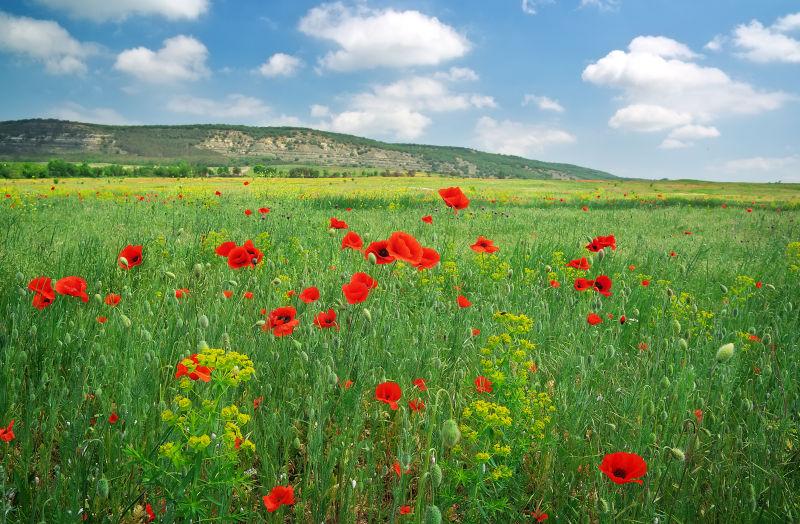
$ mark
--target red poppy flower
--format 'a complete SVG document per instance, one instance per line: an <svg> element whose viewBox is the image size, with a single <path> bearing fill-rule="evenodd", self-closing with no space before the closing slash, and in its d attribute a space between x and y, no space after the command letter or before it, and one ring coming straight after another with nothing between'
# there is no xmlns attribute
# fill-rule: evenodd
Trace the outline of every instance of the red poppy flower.
<svg viewBox="0 0 800 524"><path fill-rule="evenodd" d="M32 304L35 308L41 310L50 305L55 299L55 293L51 286L51 279L48 277L37 277L29 282L28 289L35 292L34 293Z"/></svg>
<svg viewBox="0 0 800 524"><path fill-rule="evenodd" d="M641 456L634 453L620 452L613 453L605 455L599 467L600 471L610 478L615 484L623 484L633 482L640 484L644 481L639 479L647 473L647 465Z"/></svg>
<svg viewBox="0 0 800 524"><path fill-rule="evenodd" d="M269 313L267 323L263 326L262 330L272 330L273 335L279 337L292 334L295 328L299 325L299 321L295 319L296 313L296 309L291 306L285 306L274 309Z"/></svg>
<svg viewBox="0 0 800 524"><path fill-rule="evenodd" d="M237 247L236 243L231 241L221 243L216 249L215 252L218 256L228 257L231 251L232 250Z"/></svg>
<svg viewBox="0 0 800 524"><path fill-rule="evenodd" d="M253 403L253 405L254 409L258 409L263 402L264 398L263 396L261 396L254 398Z"/></svg>
<svg viewBox="0 0 800 524"><path fill-rule="evenodd" d="M115 424L118 422L119 418L118 414L116 412L112 412L108 418L108 422L111 424Z"/></svg>
<svg viewBox="0 0 800 524"><path fill-rule="evenodd" d="M110 306L113 307L117 306L121 300L121 296L117 294L109 293L105 298L104 300L105 304Z"/></svg>
<svg viewBox="0 0 800 524"><path fill-rule="evenodd" d="M469 247L474 251L480 253L493 253L499 250L499 247L495 246L492 240L489 239L482 236L478 236L476 242Z"/></svg>
<svg viewBox="0 0 800 524"><path fill-rule="evenodd" d="M305 303L312 303L317 301L320 297L320 293L317 287L312 286L303 290L298 296L301 301Z"/></svg>
<svg viewBox="0 0 800 524"><path fill-rule="evenodd" d="M175 378L179 378L183 376L188 376L193 381L200 380L204 382L209 382L211 377L210 376L213 369L206 366L199 365L199 360L197 354L193 354L179 362L176 369Z"/></svg>
<svg viewBox="0 0 800 524"><path fill-rule="evenodd" d="M493 383L487 378L483 376L478 376L474 381L475 388L477 392L482 393L491 393L493 390Z"/></svg>
<svg viewBox="0 0 800 524"><path fill-rule="evenodd" d="M641 281L641 285L645 287L649 286L650 284L650 280L645 279Z"/></svg>
<svg viewBox="0 0 800 524"><path fill-rule="evenodd" d="M245 267L252 267L251 259L247 249L242 246L237 246L230 251L227 260L228 266L233 269L239 269Z"/></svg>
<svg viewBox="0 0 800 524"><path fill-rule="evenodd" d="M261 262L263 258L263 253L253 244L252 240L247 240L241 247L245 248L250 256L252 266L254 266Z"/></svg>
<svg viewBox="0 0 800 524"><path fill-rule="evenodd" d="M334 328L338 330L339 326L336 321L337 315L333 309L328 309L328 312L322 312L318 313L314 319L313 323L319 328Z"/></svg>
<svg viewBox="0 0 800 524"><path fill-rule="evenodd" d="M7 427L3 428L0 428L0 440L7 443L11 442L15 437L13 430L13 428L15 421L11 420Z"/></svg>
<svg viewBox="0 0 800 524"><path fill-rule="evenodd" d="M258 209L259 213L263 215L267 214L270 212L270 208L264 207L262 207Z"/></svg>
<svg viewBox="0 0 800 524"><path fill-rule="evenodd" d="M585 271L591 269L587 259L585 257L581 257L583 258L571 260L566 266Z"/></svg>
<svg viewBox="0 0 800 524"><path fill-rule="evenodd" d="M480 329L474 328L471 331L472 336L477 337L475 336L479 336L481 332Z"/></svg>
<svg viewBox="0 0 800 524"><path fill-rule="evenodd" d="M616 240L613 234L606 236L599 236L593 239L591 243L587 244L586 247L589 251L598 252L607 247L611 247L612 250L616 250Z"/></svg>
<svg viewBox="0 0 800 524"><path fill-rule="evenodd" d="M761 289L763 287L763 283L761 281L757 281L755 285L755 286L757 289Z"/></svg>
<svg viewBox="0 0 800 524"><path fill-rule="evenodd" d="M402 477L403 473L407 474L411 472L410 468L405 470L405 472L402 471L399 461L395 461L392 467L393 470L398 477Z"/></svg>
<svg viewBox="0 0 800 524"><path fill-rule="evenodd" d="M430 224L432 224L433 220L431 215L426 215L428 216L423 216L421 220L425 223Z"/></svg>
<svg viewBox="0 0 800 524"><path fill-rule="evenodd" d="M142 262L142 245L129 245L122 249L118 256L118 263L120 268L128 270L141 264Z"/></svg>
<svg viewBox="0 0 800 524"><path fill-rule="evenodd" d="M594 286L594 281L589 279L581 278L577 278L574 282L574 289L578 291L586 291Z"/></svg>
<svg viewBox="0 0 800 524"><path fill-rule="evenodd" d="M145 509L146 512L148 516L147 521L147 522L151 522L155 521L156 517L156 516L152 508L151 504L147 503Z"/></svg>
<svg viewBox="0 0 800 524"><path fill-rule="evenodd" d="M233 295L233 291L227 290L223 290L222 292L223 296L227 299L230 299Z"/></svg>
<svg viewBox="0 0 800 524"><path fill-rule="evenodd" d="M746 211L748 213L752 213L753 209L751 208L747 208Z"/></svg>
<svg viewBox="0 0 800 524"><path fill-rule="evenodd" d="M421 399L417 399L408 402L408 405L412 412L417 412L421 411L425 409L425 404Z"/></svg>
<svg viewBox="0 0 800 524"><path fill-rule="evenodd" d="M416 378L418 379L414 379L412 383L416 387L421 391L427 391L427 387L424 379L422 378Z"/></svg>
<svg viewBox="0 0 800 524"><path fill-rule="evenodd" d="M360 250L363 246L363 241L359 235L353 231L349 231L343 238L341 246L342 249L351 249Z"/></svg>
<svg viewBox="0 0 800 524"><path fill-rule="evenodd" d="M342 290L346 300L350 304L355 304L364 302L368 298L369 292L369 288L360 282L351 282L343 285Z"/></svg>
<svg viewBox="0 0 800 524"><path fill-rule="evenodd" d="M103 324L107 322L107 317L103 316L97 316L96 319L97 322L101 324Z"/></svg>
<svg viewBox="0 0 800 524"><path fill-rule="evenodd" d="M218 190L216 190L215 193L216 196L221 196L222 193Z"/></svg>
<svg viewBox="0 0 800 524"><path fill-rule="evenodd" d="M421 245L411 234L399 231L392 234L387 241L387 249L389 253L394 259L406 262L412 265L418 265L422 259L423 254Z"/></svg>
<svg viewBox="0 0 800 524"><path fill-rule="evenodd" d="M366 273L362 272L356 272L351 278L351 282L358 282L364 284L369 290L374 289L378 287L378 282Z"/></svg>
<svg viewBox="0 0 800 524"><path fill-rule="evenodd" d="M57 281L55 285L55 291L62 295L66 295L80 297L83 302L88 302L88 296L86 292L87 284L84 279L76 276L68 276Z"/></svg>
<svg viewBox="0 0 800 524"><path fill-rule="evenodd" d="M697 425L698 424L702 423L703 417L703 412L701 409L698 409L694 410L694 415L697 421Z"/></svg>
<svg viewBox="0 0 800 524"><path fill-rule="evenodd" d="M636 266L634 265L629 265L628 268L630 271L634 271L636 268Z"/></svg>
<svg viewBox="0 0 800 524"><path fill-rule="evenodd" d="M190 290L186 288L175 289L175 297L179 299L183 298L189 294Z"/></svg>
<svg viewBox="0 0 800 524"><path fill-rule="evenodd" d="M406 505L399 507L399 514L402 515L412 514L412 510L411 506L407 505Z"/></svg>
<svg viewBox="0 0 800 524"><path fill-rule="evenodd" d="M348 380L345 381L342 386L345 390L347 390L351 388L353 384L353 381L348 379Z"/></svg>
<svg viewBox="0 0 800 524"><path fill-rule="evenodd" d="M457 298L457 303L460 308L466 308L471 306L472 304L465 296L461 295L460 294Z"/></svg>
<svg viewBox="0 0 800 524"><path fill-rule="evenodd" d="M587 205L586 207L585 205L581 207L581 210L585 212L588 212L589 209Z"/></svg>
<svg viewBox="0 0 800 524"><path fill-rule="evenodd" d="M449 207L455 210L459 210L467 208L469 204L469 200L459 187L449 187L438 190L438 192L447 207Z"/></svg>
<svg viewBox="0 0 800 524"><path fill-rule="evenodd" d="M438 264L440 260L440 256L438 252L432 248L422 247L422 257L419 263L415 266L419 270L430 269L434 267Z"/></svg>
<svg viewBox="0 0 800 524"><path fill-rule="evenodd" d="M375 390L375 398L379 401L388 404L392 410L397 410L398 406L397 402L401 397L402 392L400 387L396 382L388 381L378 385Z"/></svg>
<svg viewBox="0 0 800 524"><path fill-rule="evenodd" d="M243 293L243 298L245 299L252 300L254 295L253 292L247 291Z"/></svg>
<svg viewBox="0 0 800 524"><path fill-rule="evenodd" d="M369 259L369 255L373 254L376 264L386 264L394 262L394 257L389 253L388 246L388 241L385 240L381 241L377 241L370 243L366 250L364 251L365 259Z"/></svg>
<svg viewBox="0 0 800 524"><path fill-rule="evenodd" d="M591 325L593 326L603 322L603 318L598 315L594 313L589 313L587 317L587 322Z"/></svg>
<svg viewBox="0 0 800 524"><path fill-rule="evenodd" d="M625 324L627 320L627 319L625 315L621 315L619 319L620 324Z"/></svg>
<svg viewBox="0 0 800 524"><path fill-rule="evenodd" d="M558 288L560 287L560 283L558 281L554 280L550 280L549 285L553 288Z"/></svg>
<svg viewBox="0 0 800 524"><path fill-rule="evenodd" d="M331 217L329 227L332 229L348 229L348 225L345 222L334 217Z"/></svg>
<svg viewBox="0 0 800 524"><path fill-rule="evenodd" d="M248 181L244 181L243 184L245 186L247 186L251 183Z"/></svg>
<svg viewBox="0 0 800 524"><path fill-rule="evenodd" d="M286 486L277 486L272 489L269 494L263 497L264 504L268 512L272 513L284 505L290 506L295 504L294 489L291 485Z"/></svg>
<svg viewBox="0 0 800 524"><path fill-rule="evenodd" d="M610 290L612 286L612 281L608 276L604 275L598 275L594 281L593 287L596 291L602 295L607 297L611 296Z"/></svg>
<svg viewBox="0 0 800 524"><path fill-rule="evenodd" d="M245 209L244 214L249 217L250 216L252 215L252 210L248 209Z"/></svg>

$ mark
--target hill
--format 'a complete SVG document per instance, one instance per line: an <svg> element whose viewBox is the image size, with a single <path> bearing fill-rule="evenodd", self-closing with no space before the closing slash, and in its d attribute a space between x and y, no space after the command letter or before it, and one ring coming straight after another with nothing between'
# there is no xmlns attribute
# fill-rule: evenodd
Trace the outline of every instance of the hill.
<svg viewBox="0 0 800 524"><path fill-rule="evenodd" d="M0 122L0 159L12 161L44 161L56 158L72 161L135 164L187 162L215 165L242 164L287 164L329 166L433 172L449 175L486 178L563 179L612 179L617 177L606 172L569 164L543 162L510 155L495 154L459 147L388 143L355 136L296 127L255 127L232 125L184 125L112 126L47 119L32 119Z"/></svg>

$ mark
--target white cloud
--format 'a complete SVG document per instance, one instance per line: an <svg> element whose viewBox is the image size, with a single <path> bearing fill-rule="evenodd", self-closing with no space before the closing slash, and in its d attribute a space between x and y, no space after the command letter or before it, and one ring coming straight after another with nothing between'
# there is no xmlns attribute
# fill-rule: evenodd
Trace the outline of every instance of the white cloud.
<svg viewBox="0 0 800 524"><path fill-rule="evenodd" d="M467 38L437 19L414 10L399 11L392 9L370 9L363 5L352 9L339 2L314 7L300 20L299 29L309 36L330 41L338 45L339 49L328 53L319 60L322 67L333 70L344 71L382 67L405 67L419 65L435 65L464 55L470 50L470 43Z"/></svg>
<svg viewBox="0 0 800 524"><path fill-rule="evenodd" d="M608 11L617 10L621 4L621 0L581 0L579 8L594 7L604 11Z"/></svg>
<svg viewBox="0 0 800 524"><path fill-rule="evenodd" d="M124 19L130 15L156 15L171 19L195 19L206 12L209 6L209 0L35 0L40 4L69 13L72 16L99 21Z"/></svg>
<svg viewBox="0 0 800 524"><path fill-rule="evenodd" d="M780 19L770 27L766 27L759 21L753 20L747 24L740 25L733 30L733 43L740 51L739 55L750 61L762 63L775 62L800 63L800 40L785 34L800 27L800 12L792 15L788 15Z"/></svg>
<svg viewBox="0 0 800 524"><path fill-rule="evenodd" d="M465 81L476 81L479 79L479 75L472 69L464 67L452 67L446 72L438 72L434 74L434 78L442 80L454 82Z"/></svg>
<svg viewBox="0 0 800 524"><path fill-rule="evenodd" d="M172 98L167 104L167 108L170 112L220 119L226 122L235 121L239 122L244 121L250 122L265 118L270 114L270 108L260 99L239 94L231 94L221 100L186 95Z"/></svg>
<svg viewBox="0 0 800 524"><path fill-rule="evenodd" d="M51 109L47 116L53 118L78 122L102 124L115 125L124 125L133 123L111 108L98 107L96 108L87 108L79 104L72 102L68 102L61 106Z"/></svg>
<svg viewBox="0 0 800 524"><path fill-rule="evenodd" d="M774 171L793 166L800 165L800 157L796 155L792 156L780 157L765 157L761 156L746 158L736 159L725 162L718 167L723 171L731 173L754 172L765 172Z"/></svg>
<svg viewBox="0 0 800 524"><path fill-rule="evenodd" d="M546 111L552 111L560 113L565 111L564 107L556 100L550 98L545 96L539 96L532 94L524 94L522 105L526 106L533 103L540 109Z"/></svg>
<svg viewBox="0 0 800 524"><path fill-rule="evenodd" d="M113 68L131 75L142 81L150 83L170 83L187 80L196 80L209 75L209 70L206 65L208 50L202 42L190 36L178 35L164 41L161 49L154 51L144 47L139 47L122 51L117 58Z"/></svg>
<svg viewBox="0 0 800 524"><path fill-rule="evenodd" d="M265 63L260 66L258 70L260 74L267 77L288 76L294 75L302 66L302 61L296 57L283 53L275 53Z"/></svg>
<svg viewBox="0 0 800 524"><path fill-rule="evenodd" d="M695 141L703 139L716 138L720 136L719 130L712 126L690 125L684 125L684 126L673 129L660 145L659 147L663 149L671 149L684 148L693 146Z"/></svg>
<svg viewBox="0 0 800 524"><path fill-rule="evenodd" d="M689 124L692 120L691 114L672 110L658 105L648 104L632 104L618 110L609 121L610 127L617 129L624 129L641 132L654 132L672 128L676 126Z"/></svg>
<svg viewBox="0 0 800 524"><path fill-rule="evenodd" d="M326 117L330 115L330 108L324 105L314 104L310 107L310 113L312 117L318 118L322 118Z"/></svg>
<svg viewBox="0 0 800 524"><path fill-rule="evenodd" d="M727 37L721 35L717 35L711 40L705 44L704 49L714 52L718 52L722 50L724 45L727 41Z"/></svg>
<svg viewBox="0 0 800 524"><path fill-rule="evenodd" d="M492 152L521 156L528 156L540 153L549 146L568 144L575 142L575 137L568 132L558 129L506 120L498 121L488 117L481 117L478 121L475 128L475 140L479 148Z"/></svg>
<svg viewBox="0 0 800 524"><path fill-rule="evenodd" d="M340 132L374 136L392 136L402 140L411 140L420 136L432 121L428 114L433 113L492 107L496 106L495 100L490 96L475 94L452 92L445 83L434 78L416 76L390 83L373 86L370 90L353 95L344 111L330 114L328 120L319 124L324 128Z"/></svg>
<svg viewBox="0 0 800 524"><path fill-rule="evenodd" d="M611 127L644 132L661 131L688 125L706 125L720 118L736 115L758 114L779 108L792 97L783 92L759 90L744 82L734 80L720 69L700 65L690 59L696 55L685 44L663 37L638 37L630 43L628 51L615 50L585 68L582 75L583 80L598 85L621 90L621 99L626 105L616 112L609 122ZM673 147L678 144L669 142Z"/></svg>
<svg viewBox="0 0 800 524"><path fill-rule="evenodd" d="M522 10L525 14L532 15L537 14L537 10L539 5L545 5L554 3L555 0L522 0L521 6Z"/></svg>
<svg viewBox="0 0 800 524"><path fill-rule="evenodd" d="M689 147L693 144L679 140L671 138L665 138L659 146L660 149L680 149Z"/></svg>
<svg viewBox="0 0 800 524"><path fill-rule="evenodd" d="M53 21L14 16L0 11L0 50L32 59L43 63L47 72L53 74L82 74L87 71L86 58L98 51L97 45L80 42L72 37L66 30L57 23Z"/></svg>

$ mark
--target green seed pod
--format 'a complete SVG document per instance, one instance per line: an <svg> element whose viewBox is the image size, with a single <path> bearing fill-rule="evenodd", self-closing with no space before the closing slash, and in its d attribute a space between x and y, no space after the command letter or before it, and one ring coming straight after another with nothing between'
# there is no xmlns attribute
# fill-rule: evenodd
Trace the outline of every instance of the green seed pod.
<svg viewBox="0 0 800 524"><path fill-rule="evenodd" d="M166 276L171 279L175 279L176 277L176 275L174 273L169 271L166 271L164 272L165 276Z"/></svg>
<svg viewBox="0 0 800 524"><path fill-rule="evenodd" d="M208 317L204 314L201 314L198 318L198 325L203 329L207 329L209 326L209 321Z"/></svg>
<svg viewBox="0 0 800 524"><path fill-rule="evenodd" d="M203 352L209 349L209 347L208 343L204 340L200 340L197 344L197 351L199 352Z"/></svg>
<svg viewBox="0 0 800 524"><path fill-rule="evenodd" d="M104 476L98 480L97 485L97 493L101 499L107 499L109 495L109 482Z"/></svg>
<svg viewBox="0 0 800 524"><path fill-rule="evenodd" d="M727 343L719 348L716 354L716 361L721 363L730 360L734 353L734 343Z"/></svg>
<svg viewBox="0 0 800 524"><path fill-rule="evenodd" d="M685 454L681 449L677 448L670 448L671 455L676 459L682 462L686 460Z"/></svg>
<svg viewBox="0 0 800 524"><path fill-rule="evenodd" d="M299 438L297 437L296 436L293 440L293 447L298 450L299 450L302 448L302 444Z"/></svg>
<svg viewBox="0 0 800 524"><path fill-rule="evenodd" d="M437 464L435 464L431 467L430 472L431 480L434 487L439 487L443 479L443 473L441 467Z"/></svg>
<svg viewBox="0 0 800 524"><path fill-rule="evenodd" d="M372 322L372 318L370 310L366 308L365 307L362 311L362 312L364 316L367 320L368 322Z"/></svg>
<svg viewBox="0 0 800 524"><path fill-rule="evenodd" d="M679 347L684 350L688 350L688 343L684 338L680 338L679 341Z"/></svg>
<svg viewBox="0 0 800 524"><path fill-rule="evenodd" d="M724 284L720 284L720 288L723 294L727 294L728 293L728 289Z"/></svg>
<svg viewBox="0 0 800 524"><path fill-rule="evenodd" d="M130 328L132 324L132 323L131 319L124 314L120 314L119 317L120 321L125 328Z"/></svg>
<svg viewBox="0 0 800 524"><path fill-rule="evenodd" d="M424 520L424 524L441 524L442 520L441 510L435 505L428 505L425 511Z"/></svg>
<svg viewBox="0 0 800 524"><path fill-rule="evenodd" d="M461 433L457 423L454 419L448 419L443 424L441 430L441 435L443 443L446 447L451 448L455 446L460 441Z"/></svg>

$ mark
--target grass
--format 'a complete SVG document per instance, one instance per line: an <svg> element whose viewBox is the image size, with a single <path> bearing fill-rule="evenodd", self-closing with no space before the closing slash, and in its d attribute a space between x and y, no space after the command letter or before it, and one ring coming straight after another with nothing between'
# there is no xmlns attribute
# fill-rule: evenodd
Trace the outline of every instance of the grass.
<svg viewBox="0 0 800 524"><path fill-rule="evenodd" d="M555 521L776 522L800 519L797 361L799 257L789 245L800 240L795 186L654 182L569 182L426 179L302 180L158 180L59 180L3 182L0 222L0 427L14 419L15 440L0 443L0 522L75 522L144 522L143 505L151 503L159 522L185 522L190 513L202 520L261 522L436 522L436 507L448 522L531 522L537 506ZM242 430L256 451L228 454L217 439L196 465L174 470L156 451L164 441L179 441L161 415L179 393L192 398L198 411L202 399L231 403L252 417ZM373 266L357 252L340 249L343 230L327 230L334 215L369 242L403 229L440 253L442 264L425 272L400 264ZM177 363L208 346L238 351L252 359L255 378L230 389L174 377ZM63 295L42 312L32 308L27 282L41 276L81 276L88 282L89 302ZM638 453L649 465L642 484L614 484L597 469L604 455L619 451ZM251 240L265 252L256 269L233 270L213 251L222 240ZM295 305L301 323L291 336L277 337L259 329L260 310ZM379 281L364 304L346 304L340 287L361 270ZM459 184L473 200L468 210L455 214L445 208L434 189ZM297 503L268 513L261 498L277 485L293 485ZM604 274L613 280L612 297L572 289L573 279ZM375 399L376 385L390 379L403 389L397 412ZM143 264L128 271L117 268L117 254L128 244L143 244ZM481 401L508 409L512 424L480 419ZM618 248L594 255L583 247L595 236L615 234ZM340 331L315 329L312 317L330 307L337 312ZM475 253L468 248L482 234L501 248L493 255ZM317 285L321 301L307 305L287 293ZM566 268L565 261L586 256L593 267L586 273ZM495 382L492 393L477 393L473 380L481 374ZM716 361L717 349L730 342L736 347L729 361ZM463 435L456 445L443 425L453 418ZM123 297L115 309L102 303L107 292ZM413 414L407 402L419 398L427 407ZM591 311L605 317L594 327L585 320ZM455 304L460 293L473 303L463 310ZM427 392L414 387L415 378L425 378ZM182 300L174 296L180 287L191 290ZM409 474L395 475L394 462Z"/></svg>

